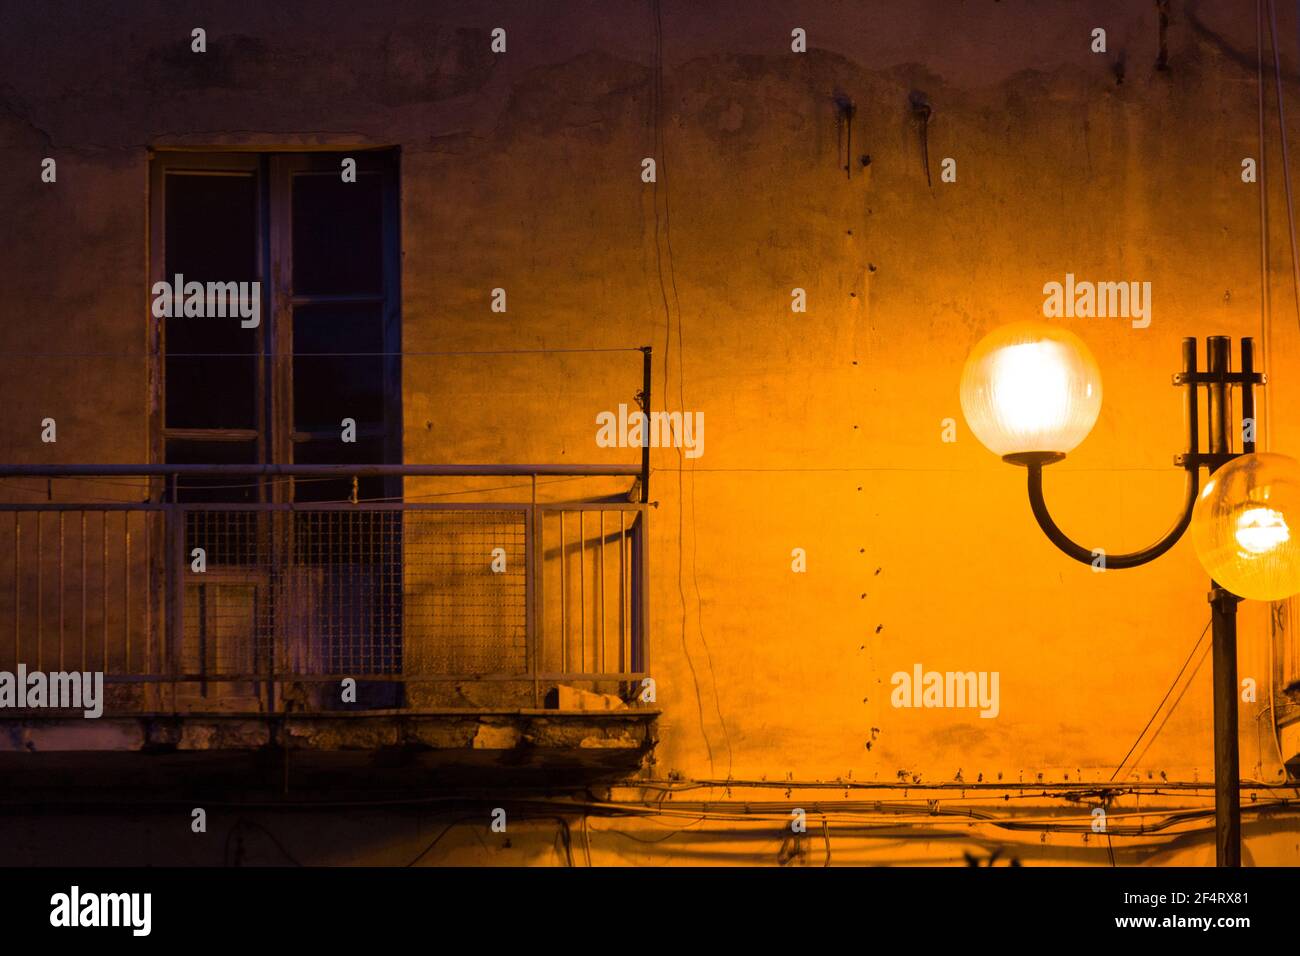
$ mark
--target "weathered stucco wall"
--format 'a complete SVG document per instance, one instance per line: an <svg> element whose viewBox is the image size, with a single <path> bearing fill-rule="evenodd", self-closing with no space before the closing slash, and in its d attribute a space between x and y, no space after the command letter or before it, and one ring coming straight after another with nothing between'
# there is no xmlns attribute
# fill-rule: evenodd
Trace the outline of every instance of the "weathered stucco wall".
<svg viewBox="0 0 1300 956"><path fill-rule="evenodd" d="M1059 523L1089 544L1127 551L1162 533L1178 504L1181 404L1169 383L1183 335L1260 335L1259 188L1240 182L1241 159L1258 156L1253 2L1173 3L1166 72L1154 70L1158 39L1155 3L916 2L889 11L848 3L663 3L661 64L655 65L657 23L649 5L375 2L359 5L139 3L129 25L110 5L5 3L0 9L0 201L9 238L1 267L3 352L139 352L147 339L147 148L210 145L261 149L393 145L401 147L404 347L409 351L655 347L655 404L705 413L705 454L693 462L665 449L653 453L652 654L663 713L655 773L693 778L926 780L1109 778L1206 623L1205 579L1187 542L1147 569L1096 574L1053 551L1031 520L1020 473L996 461L966 430L956 392L963 359L996 324L1040 315L1043 283L1065 277L1152 282L1153 322L1141 330L1120 319L1067 320L1097 354L1106 398L1094 435L1047 479ZM595 414L634 399L641 357L635 353L408 358L404 367L405 455L409 462L634 461L595 446ZM148 383L140 364L111 358L4 358L0 460L145 461ZM1269 447L1300 452L1300 331L1293 313L1282 176L1274 137L1269 147L1273 301ZM928 669L1001 672L1001 714L891 708L890 675L920 662ZM1209 665L1205 666L1146 755L1140 769L1186 781L1211 777ZM1280 779L1266 699L1242 709L1243 776ZM1265 608L1244 608L1241 673L1266 683ZM855 103L850 177L841 167L836 101ZM1292 21L1283 12L1287 105L1296 114ZM912 98L930 103L928 182ZM59 420L59 444L40 445L38 422ZM658 155L658 186L641 182L641 158ZM42 157L58 158L58 184L39 182ZM188 52L192 27L208 30L208 53ZM1110 53L1089 52L1089 32L1106 28ZM1290 837L1273 849L1276 863L1300 860ZM489 30L508 30L508 52L489 53ZM489 311L492 288L508 290L508 314ZM790 52L791 28L807 29L809 52ZM957 182L939 182L942 158L957 159ZM807 290L807 314L790 312L792 288ZM794 547L807 549L808 573L791 573ZM941 442L941 420L952 417L959 440Z"/></svg>

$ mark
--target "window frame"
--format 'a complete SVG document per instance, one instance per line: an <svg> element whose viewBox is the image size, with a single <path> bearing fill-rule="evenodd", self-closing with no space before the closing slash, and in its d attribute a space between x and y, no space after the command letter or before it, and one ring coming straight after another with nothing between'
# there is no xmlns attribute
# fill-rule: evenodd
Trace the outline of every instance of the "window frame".
<svg viewBox="0 0 1300 956"><path fill-rule="evenodd" d="M150 154L150 180L149 291L159 281L171 282L172 277L166 274L166 177L170 172L179 170L188 175L253 176L257 198L255 248L256 280L260 282L262 316L268 315L269 259L265 162L261 153L231 152L212 153L192 152L155 152ZM267 461L270 429L267 364L268 358L268 325L263 321L256 330L256 366L255 429L168 428L166 421L166 319L153 317L151 293L146 299L149 303L150 409L150 453L152 462L165 464L167 440L255 442L255 459L260 462ZM263 489L260 482L258 501L264 501Z"/></svg>
<svg viewBox="0 0 1300 956"><path fill-rule="evenodd" d="M166 281L166 176L177 171L189 175L253 175L256 185L256 281L260 281L262 321L256 330L256 430L166 427L166 321L152 316L152 295L147 296L150 412L149 419L151 462L166 463L167 440L256 442L255 459L262 463L293 463L295 446L307 440L329 437L334 433L296 432L293 403L293 311L295 306L365 301L380 304L383 348L383 420L378 427L358 428L357 438L381 437L385 463L402 463L404 454L402 413L400 204L399 200L400 152L394 148L331 148L327 151L221 151L151 150L149 158L149 290L155 282ZM293 290L293 177L301 173L341 174L340 160L345 156L356 160L358 175L381 175L381 241L382 287L379 295L295 294ZM258 482L257 502L291 502L291 489L283 482ZM401 478L385 482L385 497L401 497Z"/></svg>

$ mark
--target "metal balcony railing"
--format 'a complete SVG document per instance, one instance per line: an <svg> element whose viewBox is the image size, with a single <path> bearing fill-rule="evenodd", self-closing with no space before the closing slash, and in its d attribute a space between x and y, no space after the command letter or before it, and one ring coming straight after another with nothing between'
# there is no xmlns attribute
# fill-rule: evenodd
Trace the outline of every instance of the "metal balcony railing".
<svg viewBox="0 0 1300 956"><path fill-rule="evenodd" d="M537 501L537 482L545 476L608 478L643 474L632 466L158 466L11 467L0 470L0 478L49 478L47 501L0 504L0 670L102 671L109 689L105 712L323 712L343 709L474 710L538 707L558 684L629 698L647 671L647 503L622 500ZM294 503L285 483L313 479L426 478L519 475L531 481L529 501L488 503L358 500ZM186 500L186 490L198 478L245 484L258 490L239 503ZM96 501L80 491L88 479L144 482L143 501ZM343 701L342 681L356 681L356 702Z"/></svg>

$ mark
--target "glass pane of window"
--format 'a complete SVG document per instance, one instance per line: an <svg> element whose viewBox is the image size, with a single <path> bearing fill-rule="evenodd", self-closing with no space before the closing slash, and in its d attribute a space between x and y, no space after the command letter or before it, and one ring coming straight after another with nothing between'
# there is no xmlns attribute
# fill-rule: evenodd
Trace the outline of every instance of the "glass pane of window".
<svg viewBox="0 0 1300 956"><path fill-rule="evenodd" d="M175 342L169 331L166 364L166 428L256 428L256 360L252 357L186 357L170 355L172 348L185 347Z"/></svg>
<svg viewBox="0 0 1300 956"><path fill-rule="evenodd" d="M359 424L380 424L385 420L384 399L386 392L395 393L399 385L393 381L386 390L384 381L385 357L355 353L380 353L384 347L381 306L377 305L325 304L294 308L294 347L293 374L295 431L316 431L339 428L343 418L352 418Z"/></svg>
<svg viewBox="0 0 1300 956"><path fill-rule="evenodd" d="M171 439L166 442L165 456L168 464L253 464L257 461L255 441L196 441L180 439ZM257 478L245 476L230 478L214 476L194 476L178 478L179 500L183 502L198 502L202 503L221 502L236 503L258 501ZM170 478L168 492L170 498Z"/></svg>
<svg viewBox="0 0 1300 956"><path fill-rule="evenodd" d="M256 428L256 367L257 329L241 327L240 317L174 317L165 320L166 427L180 428ZM256 258L257 252L256 181L252 175L203 175L170 173L165 182L166 214L164 280L173 284L178 273L186 282L251 282L257 280Z"/></svg>
<svg viewBox="0 0 1300 956"><path fill-rule="evenodd" d="M358 174L356 183L345 183L337 170L326 174L297 174L292 183L293 249L293 292L298 295L321 294L380 294L383 288L382 255L382 177L376 174Z"/></svg>
<svg viewBox="0 0 1300 956"><path fill-rule="evenodd" d="M360 438L354 443L345 443L338 439L299 442L294 444L294 461L300 464L371 464L384 462L384 444L381 438ZM350 477L324 479L310 478L295 478L294 500L302 502L349 501L352 493L352 481ZM386 496L384 477L359 477L357 491L359 499L375 499Z"/></svg>
<svg viewBox="0 0 1300 956"><path fill-rule="evenodd" d="M165 184L166 208L166 268L168 273L182 272L188 279L223 281L256 280L256 178L250 174L223 174L169 172Z"/></svg>

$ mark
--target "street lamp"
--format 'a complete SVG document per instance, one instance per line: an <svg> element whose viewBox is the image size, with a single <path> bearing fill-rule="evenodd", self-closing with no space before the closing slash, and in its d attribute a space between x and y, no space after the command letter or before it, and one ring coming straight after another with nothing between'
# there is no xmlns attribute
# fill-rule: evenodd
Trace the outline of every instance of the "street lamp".
<svg viewBox="0 0 1300 956"><path fill-rule="evenodd" d="M1217 582L1242 598L1272 601L1300 592L1300 528L1295 520L1300 514L1300 469L1295 460L1283 455L1263 453L1241 456L1216 471L1197 500L1191 525L1192 541L1200 562Z"/></svg>
<svg viewBox="0 0 1300 956"><path fill-rule="evenodd" d="M1253 339L1240 340L1241 369L1231 371L1231 338L1217 335L1206 339L1207 371L1198 371L1197 339L1182 339L1183 370L1173 376L1173 384L1183 389L1187 426L1186 449L1173 460L1186 474L1183 509L1173 527L1155 543L1138 551L1114 555L1082 547L1067 536L1052 519L1043 496L1043 467L1061 460L1087 436L1099 414L1102 390L1098 364L1080 338L1064 329L1041 322L1019 322L996 329L977 344L963 368L960 391L962 409L976 438L1006 461L1027 468L1030 506L1039 526L1056 547L1078 561L1112 570L1144 565L1168 551L1191 525L1197 556L1211 577L1215 746L1216 860L1219 866L1240 866L1240 815L1236 656L1236 604L1243 598L1276 601L1300 592L1300 463L1284 455L1255 453L1254 386L1266 384L1263 375L1255 371ZM1206 392L1206 452L1201 452L1200 387ZM1241 421L1233 422L1232 388L1241 390ZM1198 498L1201 468L1213 475ZM1241 453L1232 451L1234 431L1241 437Z"/></svg>

